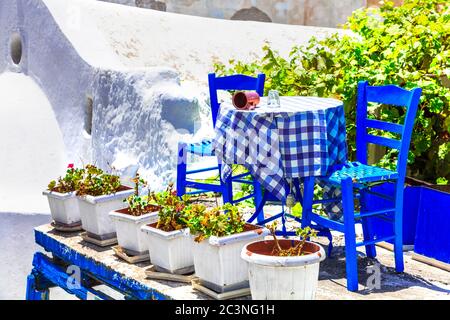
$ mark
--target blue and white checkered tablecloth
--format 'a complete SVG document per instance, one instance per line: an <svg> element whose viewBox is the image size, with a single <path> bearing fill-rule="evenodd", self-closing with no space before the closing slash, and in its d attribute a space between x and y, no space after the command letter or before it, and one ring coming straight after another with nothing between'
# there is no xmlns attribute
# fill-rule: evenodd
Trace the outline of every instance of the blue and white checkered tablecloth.
<svg viewBox="0 0 450 320"><path fill-rule="evenodd" d="M222 176L223 181L231 174L231 164L241 164L248 168L254 177L269 191L280 200L286 196L286 178L299 178L309 176L324 176L332 165L345 162L347 158L347 152L345 122L343 103L337 99L312 97L280 97L280 108L268 108L266 97L262 97L261 102L256 109L248 111L237 110L229 103L223 102L220 108L215 129L215 136L213 143L215 154L223 165Z"/></svg>

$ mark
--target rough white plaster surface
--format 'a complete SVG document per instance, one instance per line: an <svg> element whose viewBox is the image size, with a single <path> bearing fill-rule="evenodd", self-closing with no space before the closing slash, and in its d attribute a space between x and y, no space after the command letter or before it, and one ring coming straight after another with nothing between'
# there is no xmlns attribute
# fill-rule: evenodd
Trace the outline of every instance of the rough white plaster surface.
<svg viewBox="0 0 450 320"><path fill-rule="evenodd" d="M103 167L107 167L109 159L115 159L116 164L122 163L125 157L130 164L140 164L140 173L150 181L150 186L153 190L159 188L169 181L175 178L173 169L176 164L177 144L180 139L191 139L190 133L198 131L196 126L201 124L198 101L196 97L183 90L179 84L178 74L172 69L162 68L125 73L118 71L107 71L100 74L94 88L95 102L93 124L93 158L98 160L98 164Z"/></svg>
<svg viewBox="0 0 450 320"><path fill-rule="evenodd" d="M270 41L273 48L286 55L294 44L304 43L312 36L320 37L338 30L332 29L209 19L130 7L92 0L13 0L0 2L0 72L22 73L38 84L51 106L53 117L39 124L52 130L53 137L60 135L62 139L22 141L23 148L45 154L50 143L58 157L77 164L94 162L106 169L112 165L124 170L130 169L129 165L139 166L143 176L149 180L153 189L160 189L166 182L174 180L177 159L175 150L179 138L197 140L212 133L208 102L207 73L213 71L213 61L235 59L249 61L261 56L263 42ZM16 142L12 140L7 142L10 152L4 156L1 164L14 162L21 156L24 161L46 156L40 155L27 156L14 147ZM10 55L10 36L18 32L22 41L22 58L19 64L14 64ZM64 173L63 167L49 162L48 166L42 166L43 176L52 178ZM28 196L39 195L48 182L46 177L31 185L23 195ZM92 97L93 107L91 136L86 131L89 126L88 97ZM39 212L43 210L36 199L36 206L31 202L20 211ZM8 124L13 128L20 119L16 117L8 117ZM17 168L14 179L19 179L27 172ZM0 211L17 211L10 207L3 207L0 202ZM12 78L11 85L20 88L20 81ZM17 109L27 103L17 98ZM3 189L7 189L6 182L12 179L0 181ZM33 100L33 105L39 110L38 100Z"/></svg>
<svg viewBox="0 0 450 320"><path fill-rule="evenodd" d="M311 36L322 37L330 33L343 31L337 29L255 22L251 21L233 21L184 15L126 6L94 0L44 0L54 18L82 57L92 65L101 66L105 68L117 68L116 58L126 67L169 66L177 70L183 80L199 80L206 84L207 73L211 71L215 60L225 61L232 59L251 61L262 54L262 45L268 40L282 55L287 55L294 44L299 45L308 41Z"/></svg>

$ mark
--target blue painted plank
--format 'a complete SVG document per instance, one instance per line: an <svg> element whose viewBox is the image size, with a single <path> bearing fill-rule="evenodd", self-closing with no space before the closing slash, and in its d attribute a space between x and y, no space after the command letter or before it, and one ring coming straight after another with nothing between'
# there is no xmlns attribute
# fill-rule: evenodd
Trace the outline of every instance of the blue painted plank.
<svg viewBox="0 0 450 320"><path fill-rule="evenodd" d="M78 252L50 237L43 232L35 229L35 241L47 251L53 254L68 263L78 266L82 271L87 273L102 282L110 286L126 295L134 297L141 300L165 300L172 298L133 279L126 277L114 270L104 265L93 260L93 259L80 254Z"/></svg>
<svg viewBox="0 0 450 320"><path fill-rule="evenodd" d="M72 283L72 279L70 279L70 275L61 267L57 265L48 257L41 252L37 252L34 256L33 261L34 271L56 286L57 286L63 289L67 292L76 296L80 299L85 300L92 296L94 296L101 300L111 300L111 297L91 288L87 288L80 283L77 285L73 284L69 286L68 283ZM80 273L80 278L82 276Z"/></svg>
<svg viewBox="0 0 450 320"><path fill-rule="evenodd" d="M436 259L445 263L450 263L450 193L440 191L424 187L422 187L421 200L420 200L414 251L419 254Z"/></svg>
<svg viewBox="0 0 450 320"><path fill-rule="evenodd" d="M382 121L374 119L366 119L365 122L365 126L371 128L376 129L393 132L399 134L403 133L403 125L398 124L389 122Z"/></svg>

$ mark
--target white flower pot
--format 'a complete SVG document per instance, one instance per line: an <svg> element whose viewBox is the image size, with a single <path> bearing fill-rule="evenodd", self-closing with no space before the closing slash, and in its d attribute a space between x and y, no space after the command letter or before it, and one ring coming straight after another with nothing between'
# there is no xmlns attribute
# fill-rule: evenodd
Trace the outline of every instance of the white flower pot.
<svg viewBox="0 0 450 320"><path fill-rule="evenodd" d="M141 227L147 224L153 223L158 220L158 210L140 216L136 216L126 213L127 209L120 210L116 210L109 213L109 215L115 223L115 225L118 243L128 254L136 256L147 254L148 248L145 237L145 235L140 231Z"/></svg>
<svg viewBox="0 0 450 320"><path fill-rule="evenodd" d="M270 232L264 228L247 224L248 228L254 228L253 230L247 231L241 233L223 237L211 237L199 243L193 241L193 252L195 271L196 276L199 277L201 284L217 292L224 292L239 289L248 286L248 270L247 263L240 258L242 248L247 244L258 239L262 239Z"/></svg>
<svg viewBox="0 0 450 320"><path fill-rule="evenodd" d="M120 191L114 194L98 196L94 196L86 195L78 197L81 220L83 229L87 231L88 236L101 240L111 239L116 237L115 226L109 215L111 211L124 208L126 204L123 200L134 193L133 188L128 190Z"/></svg>
<svg viewBox="0 0 450 320"><path fill-rule="evenodd" d="M273 249L274 240L252 242L242 249L241 255L242 259L248 262L249 277L252 299L257 300L314 300L318 281L320 262L324 260L326 256L324 250L320 245L310 242L306 242L304 249L310 254L299 256L291 256L283 257L270 255ZM286 239L280 239L280 246L287 248L290 246L292 240Z"/></svg>
<svg viewBox="0 0 450 320"><path fill-rule="evenodd" d="M67 226L72 226L81 224L81 220L80 215L77 197L76 198L75 192L64 193L60 193L46 190L42 194L47 196L52 217L55 222Z"/></svg>
<svg viewBox="0 0 450 320"><path fill-rule="evenodd" d="M161 271L178 274L184 274L193 272L194 268L193 264L192 247L191 240L188 234L188 228L184 229L168 232L155 228L156 224L151 225L146 225L141 228L142 233L146 235L146 241L148 248L151 262L155 267Z"/></svg>

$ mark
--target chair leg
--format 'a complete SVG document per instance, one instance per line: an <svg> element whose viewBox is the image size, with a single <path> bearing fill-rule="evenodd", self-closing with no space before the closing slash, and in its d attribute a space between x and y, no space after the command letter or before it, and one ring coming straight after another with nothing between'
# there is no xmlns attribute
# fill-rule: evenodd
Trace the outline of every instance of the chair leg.
<svg viewBox="0 0 450 320"><path fill-rule="evenodd" d="M253 184L254 192L254 196L255 208L259 208L263 200L262 189L261 184L254 178ZM263 207L257 217L257 222L260 223L258 222L264 221L264 212Z"/></svg>
<svg viewBox="0 0 450 320"><path fill-rule="evenodd" d="M364 240L367 241L373 240L373 235L371 222L371 218L363 218L362 221ZM371 244L373 245L369 245L365 246L366 253L367 257L371 258L375 258L376 256L376 248L375 244ZM366 203L367 199L367 193L363 190L361 190L361 195L360 202L362 211L366 211L367 209Z"/></svg>
<svg viewBox="0 0 450 320"><path fill-rule="evenodd" d="M311 224L312 207L314 195L314 177L305 177L304 180L304 191L302 207L302 223L301 221L302 228L312 225Z"/></svg>
<svg viewBox="0 0 450 320"><path fill-rule="evenodd" d="M177 173L177 183L176 187L178 196L183 196L186 192L186 182L187 160L187 149L186 151L187 145L184 143L179 143L178 146L178 152Z"/></svg>
<svg viewBox="0 0 450 320"><path fill-rule="evenodd" d="M342 196L344 216L345 245L346 257L347 290L351 291L358 291L358 275L357 262L356 239L355 229L354 210L353 190L353 186L351 178L348 178L342 181Z"/></svg>
<svg viewBox="0 0 450 320"><path fill-rule="evenodd" d="M395 210L394 225L394 229L395 235L394 244L395 264L397 272L404 272L403 247L403 190L403 186L398 184L397 183L396 189Z"/></svg>
<svg viewBox="0 0 450 320"><path fill-rule="evenodd" d="M364 239L366 241L373 240L373 233L371 232L372 228L370 218L365 218L362 220L362 224ZM367 245L365 246L366 254L368 258L375 258L376 256L376 248L375 244L371 244L373 245Z"/></svg>

